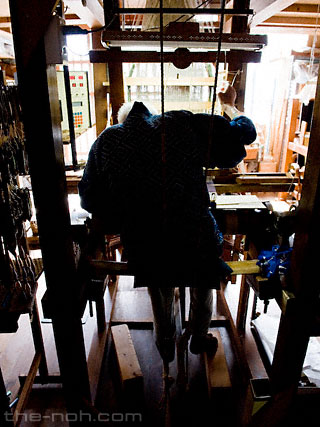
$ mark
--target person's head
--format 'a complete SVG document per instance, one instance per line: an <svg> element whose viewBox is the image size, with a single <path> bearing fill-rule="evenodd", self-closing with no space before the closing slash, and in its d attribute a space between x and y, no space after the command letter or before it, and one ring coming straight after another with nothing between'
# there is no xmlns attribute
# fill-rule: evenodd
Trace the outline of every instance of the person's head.
<svg viewBox="0 0 320 427"><path fill-rule="evenodd" d="M121 124L125 121L133 106L135 101L131 102L127 102L125 103L119 108L117 116L118 123ZM145 105L152 115L156 115L159 113L158 112L152 104L148 102L144 101L142 101L144 105Z"/></svg>

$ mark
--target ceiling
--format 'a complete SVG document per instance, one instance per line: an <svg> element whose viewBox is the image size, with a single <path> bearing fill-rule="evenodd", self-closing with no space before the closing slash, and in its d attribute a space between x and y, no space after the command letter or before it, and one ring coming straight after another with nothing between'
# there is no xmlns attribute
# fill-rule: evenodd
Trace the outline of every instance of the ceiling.
<svg viewBox="0 0 320 427"><path fill-rule="evenodd" d="M302 33L314 35L320 24L319 9L319 0L300 0L296 1L286 0L251 0L250 7L255 13L249 17L250 32L253 34L262 34L271 32L292 33ZM103 11L102 0L65 0L64 3L66 11L66 21L67 25L80 25L89 28L97 28L104 25L104 15ZM0 0L0 45L12 43L9 4L9 0ZM142 15L121 15L123 18L123 28L136 29L141 29L142 19ZM137 8L151 7L158 0L124 0L126 7ZM180 5L189 5L189 7L196 7L200 0L175 0L175 4ZM207 19L205 28L202 23L200 26L208 31L212 31L220 24L216 21ZM214 0L207 7L219 8L221 2ZM234 1L227 1L226 7L231 9ZM228 16L226 16L225 32L228 32Z"/></svg>

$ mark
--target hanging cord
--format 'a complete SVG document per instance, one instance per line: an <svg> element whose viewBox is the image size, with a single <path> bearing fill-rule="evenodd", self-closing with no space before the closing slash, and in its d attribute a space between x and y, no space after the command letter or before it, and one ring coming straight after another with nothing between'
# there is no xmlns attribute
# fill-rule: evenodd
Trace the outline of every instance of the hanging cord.
<svg viewBox="0 0 320 427"><path fill-rule="evenodd" d="M183 391L188 391L188 367L189 363L188 358L188 346L189 340L191 336L191 329L188 323L185 330L178 340L177 347L177 366L178 370L177 377L177 386Z"/></svg>
<svg viewBox="0 0 320 427"><path fill-rule="evenodd" d="M165 131L165 126L164 103L164 45L163 40L164 36L163 25L163 0L160 0L160 62L161 84L161 153L162 175L162 194L163 216L163 225L165 225L166 215L167 211L166 188L167 181L166 178L166 154Z"/></svg>
<svg viewBox="0 0 320 427"><path fill-rule="evenodd" d="M222 39L225 10L225 0L221 0L221 12L219 32L218 46L216 58L216 67L213 96L211 111L211 118L209 132L209 136L207 156L205 168L205 179L206 179L210 161L212 144L213 124L214 109L216 100L219 69L220 58Z"/></svg>
<svg viewBox="0 0 320 427"><path fill-rule="evenodd" d="M174 380L169 374L169 363L167 362L163 362L163 389L162 396L160 401L160 405L159 405L161 410L164 410L165 418L165 424L164 422L165 427L170 427L171 425L170 403L170 389L174 382Z"/></svg>

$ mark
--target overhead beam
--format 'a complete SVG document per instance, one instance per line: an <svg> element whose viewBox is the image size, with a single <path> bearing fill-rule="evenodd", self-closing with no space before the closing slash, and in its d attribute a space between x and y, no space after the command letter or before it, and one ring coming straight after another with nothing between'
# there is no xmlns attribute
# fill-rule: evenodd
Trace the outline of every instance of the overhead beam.
<svg viewBox="0 0 320 427"><path fill-rule="evenodd" d="M160 62L160 53L155 51L127 51L115 52L111 50L99 49L89 51L90 63L126 62L129 63L135 62L140 63L156 63ZM258 63L261 59L261 52L255 52L240 50L234 51L222 52L219 60L227 62L237 60L245 63L249 62ZM216 62L216 52L189 52L187 55L189 62ZM164 62L175 62L176 56L176 52L164 52Z"/></svg>
<svg viewBox="0 0 320 427"><path fill-rule="evenodd" d="M78 15L69 13L71 14L65 14L65 19L66 25L73 25L78 26L83 25L83 21L78 17Z"/></svg>
<svg viewBox="0 0 320 427"><path fill-rule="evenodd" d="M297 3L299 4L294 4L288 7L281 11L281 16L292 16L309 15L314 15L314 17L316 17L318 13L318 6L315 4L301 4Z"/></svg>
<svg viewBox="0 0 320 427"><path fill-rule="evenodd" d="M29 2L22 0L10 0L11 19L12 18L14 9L19 9L19 15L25 17L19 22L19 26L16 30L16 37L28 40L28 43L24 43L23 54L21 58L23 67L27 65L32 55L42 41L50 23L52 14L60 0L50 0L38 1L36 7L32 7Z"/></svg>
<svg viewBox="0 0 320 427"><path fill-rule="evenodd" d="M90 28L96 28L104 26L104 12L103 7L99 1L100 0L86 0L85 7L82 2L78 0L64 0L64 4L69 7L70 10L68 12L75 14L81 19L82 23L87 25Z"/></svg>
<svg viewBox="0 0 320 427"><path fill-rule="evenodd" d="M302 26L301 27L297 26L289 26L278 24L280 25L266 25L263 23L257 27L256 26L254 30L256 34L265 34L263 35L275 33L280 34L305 34L314 35L315 29L314 27Z"/></svg>
<svg viewBox="0 0 320 427"><path fill-rule="evenodd" d="M276 14L295 3L295 1L291 0L252 0L250 3L250 7L254 10L255 14L250 24L251 28L255 27Z"/></svg>
<svg viewBox="0 0 320 427"><path fill-rule="evenodd" d="M305 18L299 17L288 17L280 15L281 16L274 16L270 18L263 22L263 25L278 26L285 26L306 27L310 27L314 28L318 25L320 25L320 22L315 18L303 17Z"/></svg>
<svg viewBox="0 0 320 427"><path fill-rule="evenodd" d="M12 34L11 34L6 31L0 29L0 38L1 40L11 44L13 44L13 41Z"/></svg>
<svg viewBox="0 0 320 427"><path fill-rule="evenodd" d="M0 18L0 28L10 28L11 26L11 19L12 18L3 16L1 17Z"/></svg>

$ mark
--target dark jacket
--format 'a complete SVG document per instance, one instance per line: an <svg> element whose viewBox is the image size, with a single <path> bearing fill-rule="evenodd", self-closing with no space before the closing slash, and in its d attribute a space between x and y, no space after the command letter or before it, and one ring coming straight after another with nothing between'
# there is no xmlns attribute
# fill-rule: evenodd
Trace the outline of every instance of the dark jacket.
<svg viewBox="0 0 320 427"><path fill-rule="evenodd" d="M235 167L246 155L244 145L252 143L256 137L256 131L251 120L242 115L230 122L221 116L204 114L196 114L186 111L171 111L165 113L164 135L162 139L162 115L152 115L143 103L136 102L123 124L113 126L103 131L92 146L82 180L79 185L79 191L82 207L104 221L107 233L120 233L122 242L127 253L129 267L135 272L136 286L203 286L215 288L219 287L220 278L226 274L225 265L220 259L223 238L209 209L209 199L203 170L204 166L227 168Z"/></svg>

